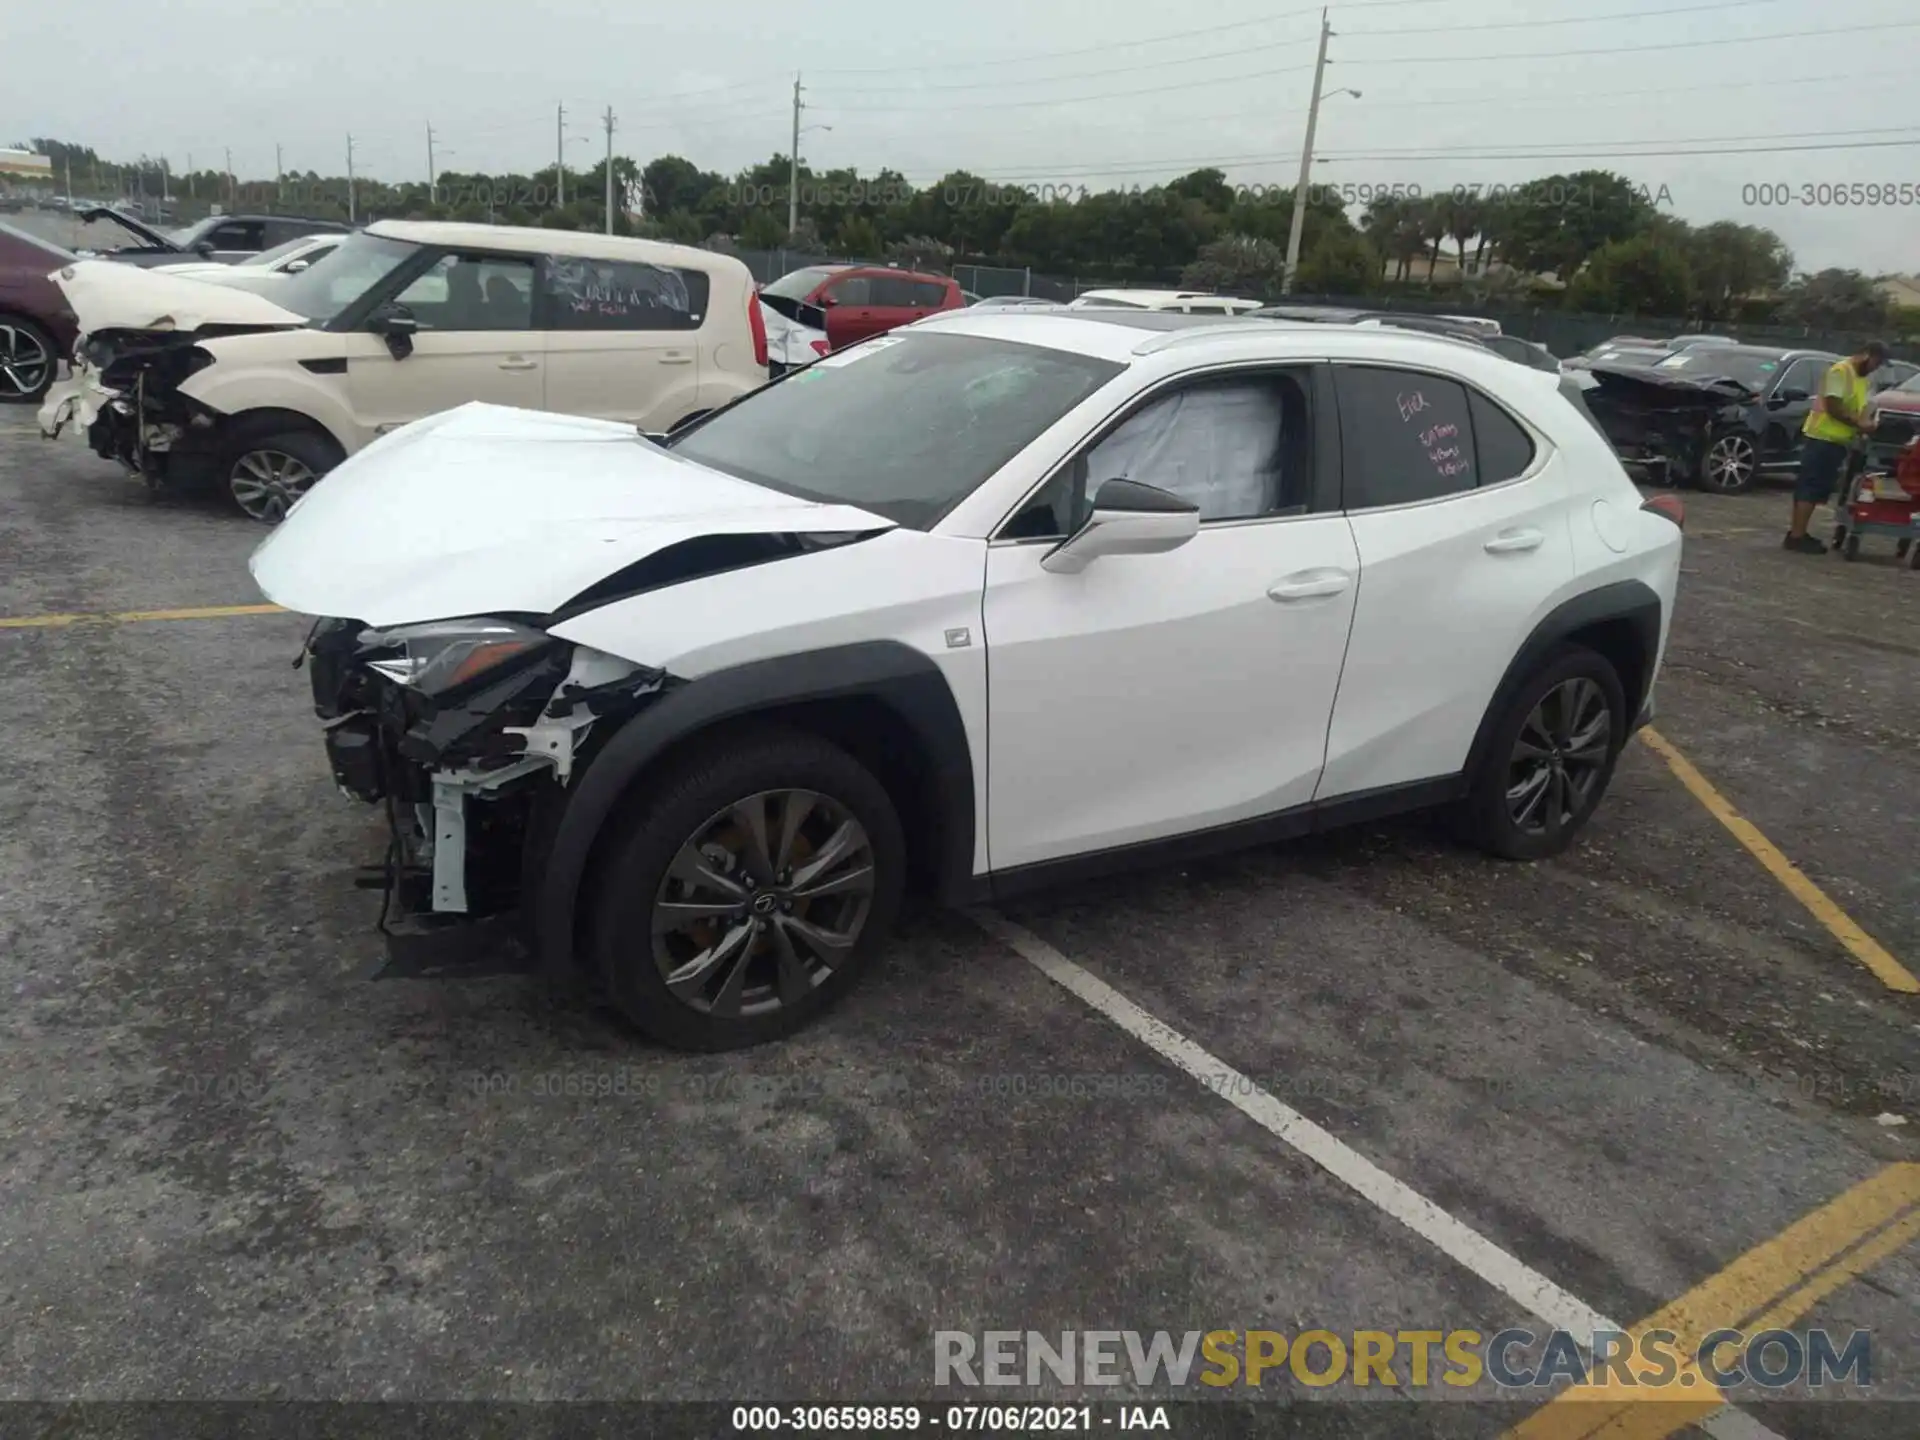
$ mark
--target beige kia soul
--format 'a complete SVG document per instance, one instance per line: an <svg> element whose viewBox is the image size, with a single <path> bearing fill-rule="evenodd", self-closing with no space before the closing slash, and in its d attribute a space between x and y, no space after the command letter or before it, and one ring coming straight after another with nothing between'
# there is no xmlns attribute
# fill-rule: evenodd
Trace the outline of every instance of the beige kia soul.
<svg viewBox="0 0 1920 1440"><path fill-rule="evenodd" d="M39 414L42 432L56 437L69 422L84 431L91 447L157 486L221 488L251 517L276 523L316 479L379 436L417 419L473 401L621 421L651 432L670 430L762 384L767 378L766 340L751 274L739 260L707 250L623 237L476 224L380 221L345 238L331 253L263 294L103 261L80 261L54 276L81 322L73 379L51 388Z"/></svg>

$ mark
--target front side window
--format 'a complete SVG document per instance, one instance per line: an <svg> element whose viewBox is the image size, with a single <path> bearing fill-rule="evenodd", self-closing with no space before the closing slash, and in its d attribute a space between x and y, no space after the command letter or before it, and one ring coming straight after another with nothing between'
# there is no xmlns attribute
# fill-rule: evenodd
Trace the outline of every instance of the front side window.
<svg viewBox="0 0 1920 1440"><path fill-rule="evenodd" d="M1197 505L1203 523L1305 513L1311 492L1311 450L1307 393L1296 377L1277 372L1190 384L1149 401L1092 444L1024 505L1001 534L1008 539L1065 538L1083 523L1102 484L1122 478L1165 490Z"/></svg>
<svg viewBox="0 0 1920 1440"><path fill-rule="evenodd" d="M690 331L699 329L707 315L711 279L701 271L629 261L614 261L572 256L552 256L546 260L543 280L551 326L554 330Z"/></svg>
<svg viewBox="0 0 1920 1440"><path fill-rule="evenodd" d="M1796 390L1810 396L1818 389L1822 373L1826 367L1813 357L1802 357L1786 369L1776 387L1776 394Z"/></svg>
<svg viewBox="0 0 1920 1440"><path fill-rule="evenodd" d="M396 297L396 303L410 311L421 330L462 331L511 331L531 329L534 265L530 260L489 254L448 254L441 257Z"/></svg>
<svg viewBox="0 0 1920 1440"><path fill-rule="evenodd" d="M1066 413L1123 370L1121 365L1089 356L973 336L903 332L881 337L831 355L727 408L677 436L671 447L687 459L766 487L810 500L855 505L909 528L926 530Z"/></svg>
<svg viewBox="0 0 1920 1440"><path fill-rule="evenodd" d="M833 283L826 291L825 298L834 303L845 306L865 306L875 303L872 299L872 282L866 276L849 276Z"/></svg>
<svg viewBox="0 0 1920 1440"><path fill-rule="evenodd" d="M215 251L256 251L262 248L264 240L264 226L259 222L227 222L216 227L209 237Z"/></svg>

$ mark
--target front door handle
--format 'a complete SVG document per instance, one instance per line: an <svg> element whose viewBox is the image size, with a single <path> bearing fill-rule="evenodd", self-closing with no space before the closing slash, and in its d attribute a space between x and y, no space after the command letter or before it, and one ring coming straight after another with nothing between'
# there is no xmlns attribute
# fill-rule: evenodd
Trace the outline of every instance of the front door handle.
<svg viewBox="0 0 1920 1440"><path fill-rule="evenodd" d="M1498 554L1528 552L1538 549L1544 542L1544 535L1541 531L1532 529L1511 529L1503 531L1485 543L1484 548L1487 553Z"/></svg>
<svg viewBox="0 0 1920 1440"><path fill-rule="evenodd" d="M537 368L537 361L518 357L511 357L500 362L498 368L510 371L525 371Z"/></svg>
<svg viewBox="0 0 1920 1440"><path fill-rule="evenodd" d="M689 353L682 351L670 351L661 353L660 359L661 363L675 365L692 363L692 357Z"/></svg>
<svg viewBox="0 0 1920 1440"><path fill-rule="evenodd" d="M1287 603L1332 596L1342 593L1350 587L1352 577L1345 572L1330 570L1301 572L1276 583L1267 590L1268 597L1276 602Z"/></svg>

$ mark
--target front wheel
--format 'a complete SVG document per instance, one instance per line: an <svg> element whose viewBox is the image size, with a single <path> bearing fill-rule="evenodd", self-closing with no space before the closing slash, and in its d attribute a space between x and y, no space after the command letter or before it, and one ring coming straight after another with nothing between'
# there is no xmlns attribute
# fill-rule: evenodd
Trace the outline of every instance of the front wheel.
<svg viewBox="0 0 1920 1440"><path fill-rule="evenodd" d="M1604 656L1584 647L1569 644L1518 690L1497 722L1488 755L1459 814L1465 837L1494 856L1522 860L1546 859L1565 850L1596 809L1608 785L1627 734L1625 700L1617 673Z"/></svg>
<svg viewBox="0 0 1920 1440"><path fill-rule="evenodd" d="M739 732L676 766L670 779L642 801L598 876L591 920L592 960L612 1000L629 1019L662 1043L689 1050L721 1052L790 1035L853 987L893 922L904 885L905 843L895 808L880 781L848 753L806 732L771 728Z"/></svg>
<svg viewBox="0 0 1920 1440"><path fill-rule="evenodd" d="M1742 493L1752 488L1758 474L1758 451L1750 436L1738 431L1725 431L1713 437L1701 461L1699 476L1700 485L1704 490L1726 494Z"/></svg>
<svg viewBox="0 0 1920 1440"><path fill-rule="evenodd" d="M230 448L224 468L224 487L229 498L246 516L266 524L278 524L298 500L342 458L332 440L307 431L290 430L240 439Z"/></svg>

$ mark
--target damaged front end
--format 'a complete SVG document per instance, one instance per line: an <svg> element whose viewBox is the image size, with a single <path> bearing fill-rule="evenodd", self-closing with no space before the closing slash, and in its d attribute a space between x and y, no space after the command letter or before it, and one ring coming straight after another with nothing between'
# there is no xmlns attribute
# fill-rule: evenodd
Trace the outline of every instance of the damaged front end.
<svg viewBox="0 0 1920 1440"><path fill-rule="evenodd" d="M1750 390L1728 378L1699 379L1664 375L1652 370L1596 365L1587 370L1582 399L1625 466L1640 468L1655 480L1669 483L1697 474L1717 424L1754 398Z"/></svg>
<svg viewBox="0 0 1920 1440"><path fill-rule="evenodd" d="M220 415L179 392L179 385L214 362L214 356L200 345L198 333L110 330L84 336L76 350L74 379L49 397L41 419L42 432L55 439L70 422L83 428L90 449L158 488L203 480L214 458Z"/></svg>
<svg viewBox="0 0 1920 1440"><path fill-rule="evenodd" d="M493 916L517 909L524 886L541 871L545 847L572 783L607 734L671 683L664 673L560 640L515 618L477 618L376 629L342 618L317 623L303 652L335 782L351 798L385 807L392 838L378 881L387 892L387 909L420 919Z"/></svg>

